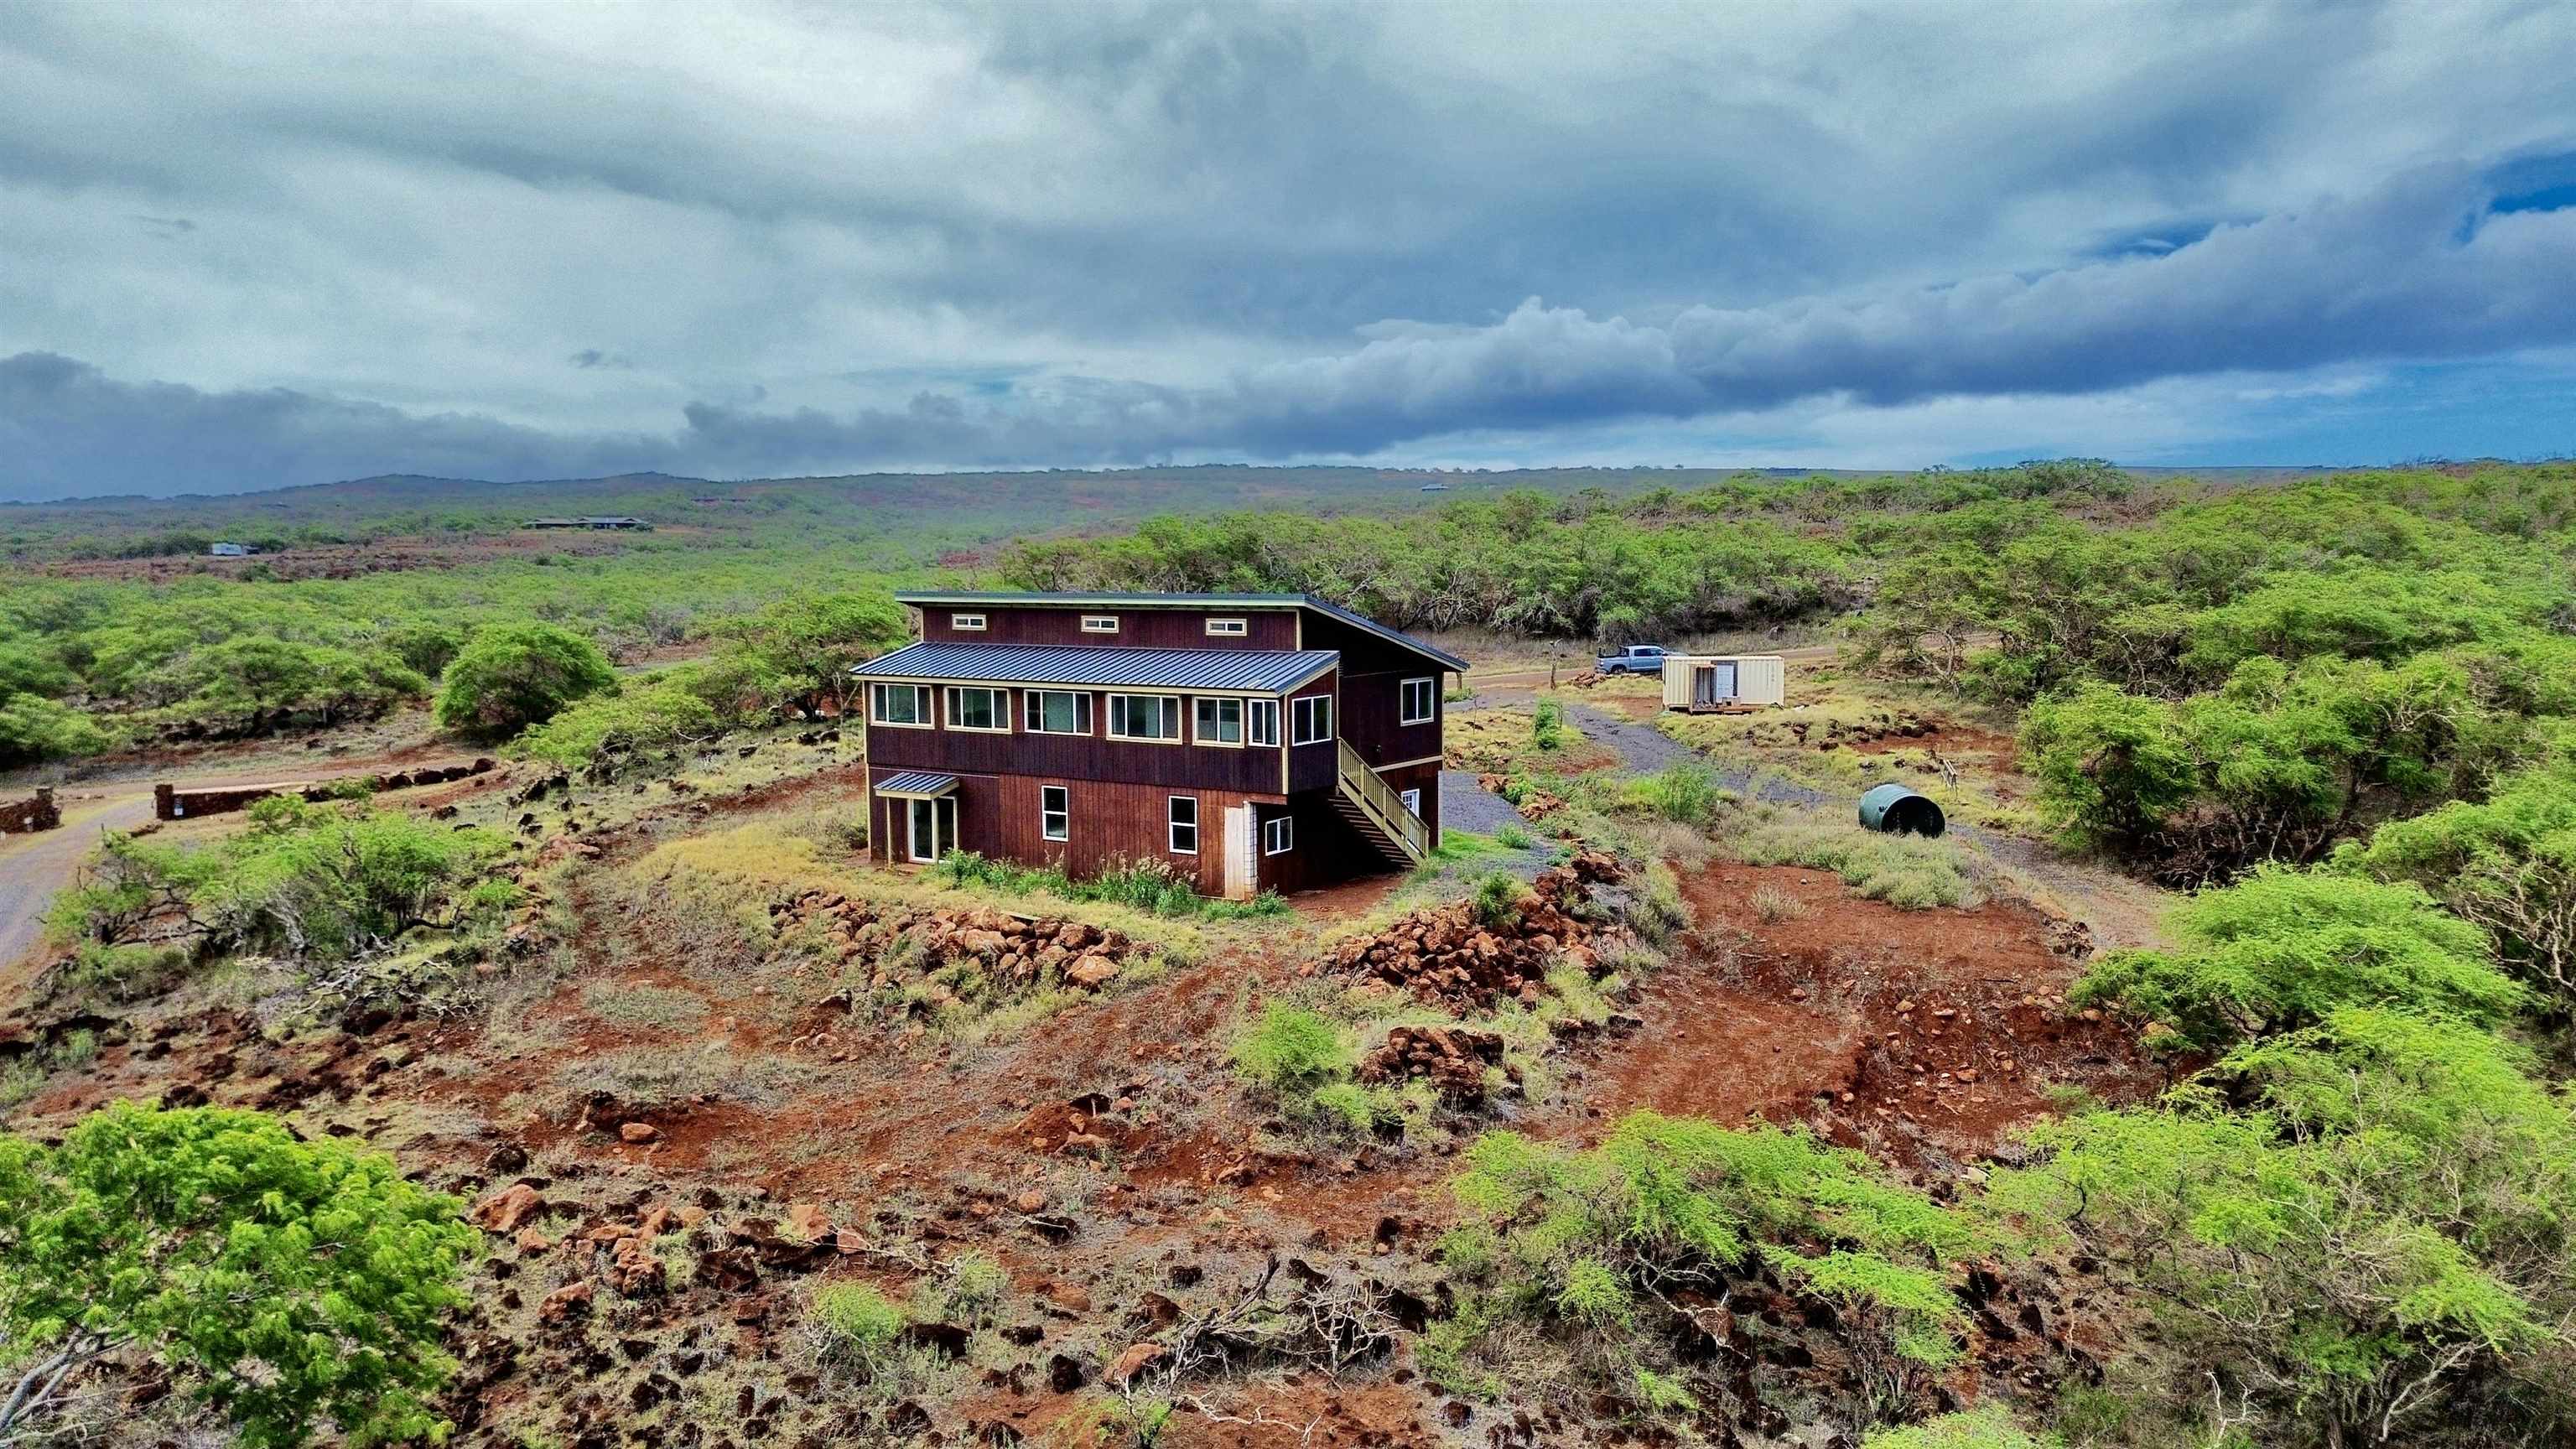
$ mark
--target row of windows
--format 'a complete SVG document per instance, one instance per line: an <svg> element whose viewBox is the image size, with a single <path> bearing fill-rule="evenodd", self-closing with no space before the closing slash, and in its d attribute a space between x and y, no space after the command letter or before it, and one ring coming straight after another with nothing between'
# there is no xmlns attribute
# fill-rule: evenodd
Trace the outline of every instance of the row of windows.
<svg viewBox="0 0 2576 1449"><path fill-rule="evenodd" d="M1280 743L1281 701L1270 699L1192 696L1190 740L1201 745L1275 746ZM1106 734L1113 739L1176 743L1182 742L1182 695L1110 693L1105 696ZM1092 697L1088 692L1031 689L1023 691L1022 728L1033 734L1091 735L1093 727ZM1011 729L1009 690L986 686L948 686L946 725L955 731L1008 733ZM935 728L930 685L872 684L869 719L876 725ZM1327 693L1289 700L1290 743L1301 745L1333 739L1333 697Z"/></svg>
<svg viewBox="0 0 2576 1449"><path fill-rule="evenodd" d="M1244 637L1248 635L1248 620L1241 617L1212 617L1204 620L1204 631L1210 637ZM1095 634L1114 634L1121 631L1117 615L1082 615L1080 622L1080 632ZM950 628L958 632L982 632L988 630L988 616L983 613L958 612L951 615Z"/></svg>
<svg viewBox="0 0 2576 1449"><path fill-rule="evenodd" d="M1196 796L1176 795L1167 797L1167 837L1170 852L1178 854L1197 854L1199 849L1199 802ZM1058 785L1041 786L1041 837L1048 842L1070 841L1072 822L1069 787ZM1293 819L1285 815L1261 822L1262 854L1275 856L1293 850Z"/></svg>

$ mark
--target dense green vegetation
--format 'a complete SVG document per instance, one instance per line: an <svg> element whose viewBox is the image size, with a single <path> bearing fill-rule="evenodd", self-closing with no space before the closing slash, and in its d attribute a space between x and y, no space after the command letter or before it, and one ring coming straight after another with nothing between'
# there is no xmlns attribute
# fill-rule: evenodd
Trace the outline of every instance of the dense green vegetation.
<svg viewBox="0 0 2576 1449"><path fill-rule="evenodd" d="M112 833L85 878L56 901L52 917L60 936L110 950L178 939L220 951L265 950L323 963L351 959L421 928L450 930L489 924L520 903L521 891L495 874L509 843L485 829L453 830L417 815L279 796L257 801L248 812L248 829L199 846Z"/></svg>
<svg viewBox="0 0 2576 1449"><path fill-rule="evenodd" d="M167 1110L122 1102L84 1119L57 1147L0 1135L0 1342L8 1354L0 1401L0 1442L115 1440L96 1394L70 1391L75 1371L96 1361L158 1366L177 1388L219 1411L249 1449L293 1449L327 1427L353 1447L440 1437L428 1398L454 1368L441 1346L448 1313L468 1300L455 1281L482 1236L461 1221L461 1203L414 1188L384 1155L360 1152L331 1139L301 1140L279 1120L258 1113L207 1108Z"/></svg>

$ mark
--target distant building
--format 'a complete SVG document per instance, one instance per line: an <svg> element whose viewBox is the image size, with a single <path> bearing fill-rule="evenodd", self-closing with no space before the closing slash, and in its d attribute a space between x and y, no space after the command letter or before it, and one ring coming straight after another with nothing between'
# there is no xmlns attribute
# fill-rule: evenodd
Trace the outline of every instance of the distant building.
<svg viewBox="0 0 2576 1449"><path fill-rule="evenodd" d="M1449 491L1449 484L1435 482L1421 486L1420 491L1428 493Z"/></svg>
<svg viewBox="0 0 2576 1449"><path fill-rule="evenodd" d="M234 542L215 542L210 546L209 555L215 557L245 557L253 555L258 551L254 547Z"/></svg>
<svg viewBox="0 0 2576 1449"><path fill-rule="evenodd" d="M581 520L568 517L543 517L524 520L521 527L525 529L568 529L582 527Z"/></svg>
<svg viewBox="0 0 2576 1449"><path fill-rule="evenodd" d="M543 517L524 520L521 527L526 529L632 529L645 527L645 520L632 516L585 516L581 517Z"/></svg>

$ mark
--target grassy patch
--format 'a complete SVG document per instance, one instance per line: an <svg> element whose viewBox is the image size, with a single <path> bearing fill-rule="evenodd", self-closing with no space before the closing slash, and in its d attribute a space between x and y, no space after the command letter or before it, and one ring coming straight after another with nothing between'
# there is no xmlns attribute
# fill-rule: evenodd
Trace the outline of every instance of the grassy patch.
<svg viewBox="0 0 2576 1449"><path fill-rule="evenodd" d="M1985 894L1969 876L1963 851L1953 840L1873 833L1852 822L1774 816L1745 830L1734 842L1737 852L1751 865L1802 865L1835 872L1852 892L1906 909L1941 907L1971 908L1984 902Z"/></svg>
<svg viewBox="0 0 2576 1449"><path fill-rule="evenodd" d="M597 980L584 987L582 994L583 1006L593 1015L616 1026L673 1031L693 1031L704 1021L708 1010L705 1000L693 992L683 989Z"/></svg>

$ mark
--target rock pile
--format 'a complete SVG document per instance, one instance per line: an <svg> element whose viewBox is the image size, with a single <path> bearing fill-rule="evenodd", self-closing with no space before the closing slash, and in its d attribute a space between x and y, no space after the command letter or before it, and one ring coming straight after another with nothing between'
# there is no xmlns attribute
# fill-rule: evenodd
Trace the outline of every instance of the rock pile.
<svg viewBox="0 0 2576 1449"><path fill-rule="evenodd" d="M1566 807L1567 802L1559 795L1526 787L1521 797L1515 804L1515 810L1525 818L1534 822L1541 821ZM1489 773L1479 776L1479 787L1490 793L1502 795L1510 782L1505 775Z"/></svg>
<svg viewBox="0 0 2576 1449"><path fill-rule="evenodd" d="M1612 856L1587 851L1536 876L1530 893L1506 919L1491 924L1479 918L1469 901L1418 910L1378 933L1343 941L1326 959L1325 970L1377 980L1453 1011L1489 1010L1505 996L1533 1003L1544 993L1546 973L1560 961L1596 975L1604 938L1625 928L1601 928L1586 919L1594 885L1619 881L1624 870Z"/></svg>
<svg viewBox="0 0 2576 1449"><path fill-rule="evenodd" d="M1487 1095L1486 1068L1503 1066L1503 1040L1499 1034L1460 1027L1397 1027L1391 1028L1383 1044L1361 1056L1355 1073L1363 1083L1398 1085L1417 1079L1427 1080L1448 1105L1465 1108L1480 1105Z"/></svg>
<svg viewBox="0 0 2576 1449"><path fill-rule="evenodd" d="M1032 989L1053 976L1074 987L1097 991L1118 975L1135 946L1123 933L1064 918L1019 916L983 907L947 910L880 904L812 889L789 900L771 903L770 913L781 929L819 929L844 961L870 960L877 966L870 988L880 991L963 960L978 964L996 988ZM910 940L916 949L898 953L889 950L898 939ZM934 1006L941 988L934 982L928 998Z"/></svg>

